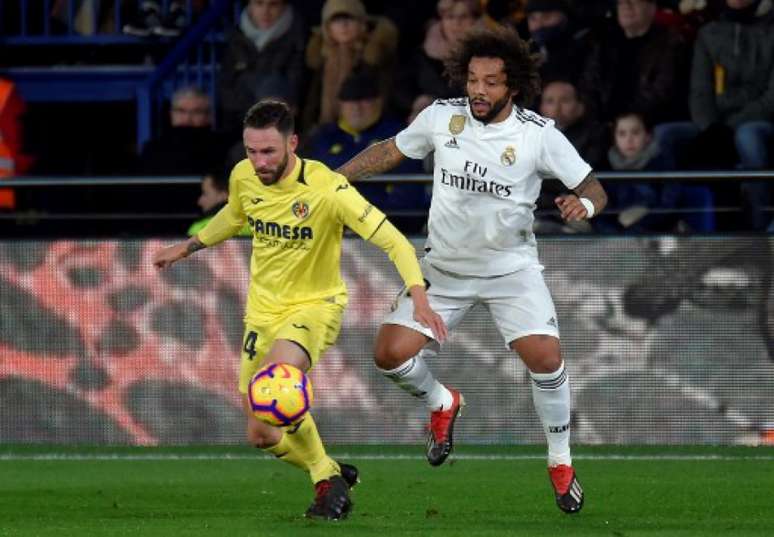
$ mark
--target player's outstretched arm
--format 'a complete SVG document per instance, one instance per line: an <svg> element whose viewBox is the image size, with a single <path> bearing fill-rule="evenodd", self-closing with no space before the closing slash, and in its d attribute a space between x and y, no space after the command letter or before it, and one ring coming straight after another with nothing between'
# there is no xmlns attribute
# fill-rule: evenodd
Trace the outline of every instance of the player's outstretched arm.
<svg viewBox="0 0 774 537"><path fill-rule="evenodd" d="M153 265L159 269L167 268L177 261L190 255L197 251L207 247L195 236L194 236L185 241L162 249L156 252L153 257Z"/></svg>
<svg viewBox="0 0 774 537"><path fill-rule="evenodd" d="M604 189L592 172L574 189L574 194L558 196L554 201L561 212L562 218L566 221L578 221L590 218L595 215L600 213L605 207L607 203L607 196Z"/></svg>
<svg viewBox="0 0 774 537"><path fill-rule="evenodd" d="M375 175L391 170L406 158L397 147L394 137L370 146L358 154L342 166L335 171L345 176L349 181L353 182L370 176Z"/></svg>

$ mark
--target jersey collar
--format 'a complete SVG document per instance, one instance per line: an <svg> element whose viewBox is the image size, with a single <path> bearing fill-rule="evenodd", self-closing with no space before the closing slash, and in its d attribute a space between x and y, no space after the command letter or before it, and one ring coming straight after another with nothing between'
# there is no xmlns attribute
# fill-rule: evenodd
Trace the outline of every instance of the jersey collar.
<svg viewBox="0 0 774 537"><path fill-rule="evenodd" d="M298 181L300 174L302 166L302 159L297 155L295 155L295 163L293 169L290 174L273 185L271 185L271 188L275 188L279 190L289 190L295 187Z"/></svg>
<svg viewBox="0 0 774 537"><path fill-rule="evenodd" d="M516 112L517 108L515 104L512 107L511 113L502 122L485 124L475 118L470 107L469 99L466 108L466 112L475 131L481 134L498 133L510 128L516 120Z"/></svg>

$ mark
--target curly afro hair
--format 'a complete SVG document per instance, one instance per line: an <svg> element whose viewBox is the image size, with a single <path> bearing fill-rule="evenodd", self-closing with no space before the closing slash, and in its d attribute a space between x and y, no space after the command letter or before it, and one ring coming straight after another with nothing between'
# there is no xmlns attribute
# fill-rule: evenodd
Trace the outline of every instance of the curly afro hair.
<svg viewBox="0 0 774 537"><path fill-rule="evenodd" d="M445 62L445 74L453 85L464 89L467 83L469 64L473 57L501 58L505 65L504 69L507 77L506 84L515 93L514 102L520 106L529 105L540 92L540 77L538 71L538 55L531 53L527 42L521 39L515 30L502 27L471 30L455 48L450 56Z"/></svg>

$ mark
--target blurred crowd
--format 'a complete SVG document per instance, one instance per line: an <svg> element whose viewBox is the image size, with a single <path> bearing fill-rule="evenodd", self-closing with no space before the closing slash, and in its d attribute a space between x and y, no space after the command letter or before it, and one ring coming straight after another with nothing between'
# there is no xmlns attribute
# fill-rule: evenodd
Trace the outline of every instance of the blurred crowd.
<svg viewBox="0 0 774 537"><path fill-rule="evenodd" d="M434 99L462 95L465 89L450 87L444 76L444 60L464 33L478 26L511 25L530 41L540 64L544 92L530 107L552 120L596 171L770 170L774 141L774 11L771 0L448 0L414 2L247 0L223 42L215 103L201 87L181 87L170 99L168 122L160 135L138 150L135 160L123 165L122 173L218 176L242 157L241 122L245 110L261 97L283 98L295 108L302 141L300 155L338 167L368 145L395 135ZM712 231L716 229L715 207L736 204L743 208L737 229L766 230L770 224L770 182L749 180L719 185L690 182L610 182L605 185L610 195L610 214L593 222L599 232ZM191 20L182 2L132 1L122 32L141 37L180 35ZM364 193L387 210L423 210L429 205L429 193L422 185L363 185ZM8 149L20 133L7 133L9 115L20 114L22 103L0 107L3 129L0 151L19 156L11 175L37 171L20 147ZM433 163L409 161L398 173L428 173ZM201 13L208 1L193 2L194 9Z"/></svg>

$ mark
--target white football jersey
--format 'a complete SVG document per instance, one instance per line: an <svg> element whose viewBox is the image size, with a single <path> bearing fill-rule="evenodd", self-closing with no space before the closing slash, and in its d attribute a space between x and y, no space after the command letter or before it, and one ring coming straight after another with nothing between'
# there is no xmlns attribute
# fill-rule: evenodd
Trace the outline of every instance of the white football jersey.
<svg viewBox="0 0 774 537"><path fill-rule="evenodd" d="M592 169L580 156L565 136L554 127L554 122L531 111L515 106L507 119L499 123L485 124L475 119L469 109L467 98L437 100L422 111L410 125L396 136L397 147L407 158L422 159L433 150L435 162L433 192L428 223L427 258L436 268L463 275L487 277L507 274L531 265L539 265L537 250L533 229L535 203L539 195L542 178L557 177L570 189L577 187Z"/></svg>

